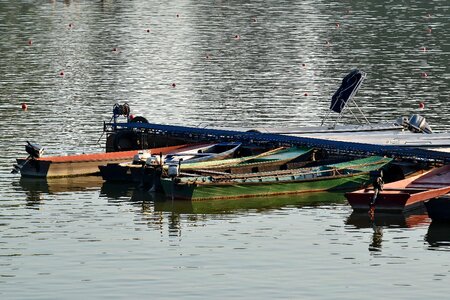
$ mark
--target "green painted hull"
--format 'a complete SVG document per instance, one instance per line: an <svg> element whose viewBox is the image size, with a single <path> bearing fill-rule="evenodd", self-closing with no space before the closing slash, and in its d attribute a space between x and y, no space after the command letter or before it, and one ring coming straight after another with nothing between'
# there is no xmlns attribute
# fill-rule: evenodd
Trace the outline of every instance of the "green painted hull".
<svg viewBox="0 0 450 300"><path fill-rule="evenodd" d="M186 177L176 178L173 180L165 178L161 180L164 191L168 198L188 200L203 200L224 199L257 197L288 194L323 191L346 190L361 188L370 184L370 171L380 169L390 163L391 159L379 157L371 157L332 165L273 172L264 172L248 174L220 176L201 176L193 178Z"/></svg>
<svg viewBox="0 0 450 300"><path fill-rule="evenodd" d="M369 184L369 173L364 172L345 176L326 177L318 179L305 180L282 182L261 182L237 183L231 184L227 183L209 184L198 184L194 183L186 184L176 184L167 179L161 181L167 197L176 199L189 200L201 200L224 199L254 197L258 197L274 195L291 194L321 191L346 190L360 188Z"/></svg>

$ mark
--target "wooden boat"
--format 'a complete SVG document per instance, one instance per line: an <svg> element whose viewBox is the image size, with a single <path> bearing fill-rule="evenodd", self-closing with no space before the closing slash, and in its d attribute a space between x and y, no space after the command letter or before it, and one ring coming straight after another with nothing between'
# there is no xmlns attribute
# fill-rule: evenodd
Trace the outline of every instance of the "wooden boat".
<svg viewBox="0 0 450 300"><path fill-rule="evenodd" d="M315 160L315 153L313 148L299 147L280 147L256 155L244 156L245 157L226 159L217 161L197 162L192 163L188 162L180 165L180 172L193 172L203 174L216 173L216 174L220 172L233 174L252 173L263 171L271 171L289 168L288 163L294 164L294 162L297 162L296 166L310 162L311 160Z"/></svg>
<svg viewBox="0 0 450 300"><path fill-rule="evenodd" d="M450 222L450 194L448 194L443 196L431 199L428 200L424 202L424 204L428 213L428 215L433 221L440 222Z"/></svg>
<svg viewBox="0 0 450 300"><path fill-rule="evenodd" d="M232 156L241 145L240 143L210 143L208 144L192 145L176 149L176 151L171 151L162 153L157 151L151 151L157 155L151 157L156 160L156 165L159 166L163 163L178 164L182 165L191 162L202 162L219 160L228 157ZM125 162L108 164L104 166L99 166L100 174L104 180L111 181L121 181L126 182L128 181L141 182L144 175L153 174L151 170L146 170L144 167L146 163L147 157L144 159L135 159Z"/></svg>
<svg viewBox="0 0 450 300"><path fill-rule="evenodd" d="M307 192L348 189L367 185L369 181L369 171L376 170L385 167L393 159L374 156L362 159L341 163L310 168L303 168L270 172L264 172L240 174L201 176L196 175L162 179L161 183L167 196L174 199L193 200L224 199L253 197L286 194L293 194Z"/></svg>
<svg viewBox="0 0 450 300"><path fill-rule="evenodd" d="M20 159L16 159L22 177L38 177L42 178L65 177L91 175L99 173L99 166L107 165L108 163L121 162L132 159L140 151L136 150L129 151L113 152L73 155L65 156L31 157ZM150 149L155 153L163 152L166 153L172 152L187 145L180 145L168 147Z"/></svg>
<svg viewBox="0 0 450 300"><path fill-rule="evenodd" d="M179 164L178 172L185 173L203 175L215 175L253 173L261 171L269 171L290 169L312 163L312 158L316 154L312 148L296 147L281 147L261 153L261 154L221 160L189 163ZM170 169L174 165L154 166L147 166L144 168L131 168L131 174L135 182L140 182L142 187L148 187L153 191L163 191L160 181L161 177L171 177Z"/></svg>
<svg viewBox="0 0 450 300"><path fill-rule="evenodd" d="M375 202L375 211L396 211L398 212L406 210L414 209L423 205L423 201L440 196L444 195L450 192L450 164L442 167L433 169L423 174L421 174L405 179L391 183L385 184L383 190L379 192ZM374 189L362 189L357 191L351 192L346 194L346 198L354 210L359 210L368 211L370 203L374 196Z"/></svg>
<svg viewBox="0 0 450 300"><path fill-rule="evenodd" d="M199 148L189 149L185 151L176 151L175 153L171 153L167 154L164 158L164 164L193 163L209 161L213 161L227 158L232 156L235 152L241 145L241 143L229 142L224 142L222 143L218 143L205 146Z"/></svg>

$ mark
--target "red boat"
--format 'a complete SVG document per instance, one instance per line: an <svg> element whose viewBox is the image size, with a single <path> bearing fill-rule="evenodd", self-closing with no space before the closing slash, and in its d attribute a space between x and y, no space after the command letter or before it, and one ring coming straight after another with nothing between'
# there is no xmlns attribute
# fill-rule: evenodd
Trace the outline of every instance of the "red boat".
<svg viewBox="0 0 450 300"><path fill-rule="evenodd" d="M399 212L414 209L423 205L423 201L444 195L450 192L450 164L442 167L433 169L423 174L418 175L405 179L391 183L385 184L383 189L377 195L373 208L377 211L388 211ZM363 189L347 193L345 195L349 203L355 211L369 211L371 202L373 200L375 191L373 189Z"/></svg>
<svg viewBox="0 0 450 300"><path fill-rule="evenodd" d="M31 157L20 159L16 159L17 163L16 167L23 177L37 177L44 178L61 177L78 176L91 175L99 173L99 166L108 164L109 163L118 163L130 160L140 151L138 150L133 150L129 151L112 152L100 153L86 154L63 156L57 156L39 157L39 155L35 155ZM186 146L188 145L179 145L175 146L147 149L153 153L160 153L167 154Z"/></svg>

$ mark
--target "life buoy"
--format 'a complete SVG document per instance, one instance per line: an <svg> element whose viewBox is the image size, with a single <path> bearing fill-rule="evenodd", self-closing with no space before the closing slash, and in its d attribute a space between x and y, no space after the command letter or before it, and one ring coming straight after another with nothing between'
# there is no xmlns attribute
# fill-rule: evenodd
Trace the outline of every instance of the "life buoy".
<svg viewBox="0 0 450 300"><path fill-rule="evenodd" d="M134 117L131 121L130 119L130 123L148 123L148 121L145 117L139 116Z"/></svg>

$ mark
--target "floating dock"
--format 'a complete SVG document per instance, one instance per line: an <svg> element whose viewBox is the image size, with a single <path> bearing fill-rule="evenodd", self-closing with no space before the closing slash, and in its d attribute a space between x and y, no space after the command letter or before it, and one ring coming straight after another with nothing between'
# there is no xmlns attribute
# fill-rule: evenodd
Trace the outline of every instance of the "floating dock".
<svg viewBox="0 0 450 300"><path fill-rule="evenodd" d="M192 127L149 123L141 123L126 122L122 123L104 123L104 131L110 133L116 133L122 131L133 130L139 133L151 136L177 139L187 141L236 141L252 143L272 143L278 145L292 145L318 148L327 150L332 153L336 153L362 155L375 155L393 157L405 159L413 159L447 164L450 163L450 152L448 152L419 148L415 145L411 147L395 145L384 145L349 141L331 140L324 137L318 138L307 136L296 136L283 134L233 130L227 129L219 129ZM422 137L424 134L417 133L417 137ZM426 136L433 137L433 133ZM447 133L446 138L450 137ZM348 134L353 135L350 131Z"/></svg>

